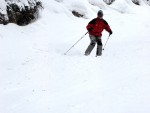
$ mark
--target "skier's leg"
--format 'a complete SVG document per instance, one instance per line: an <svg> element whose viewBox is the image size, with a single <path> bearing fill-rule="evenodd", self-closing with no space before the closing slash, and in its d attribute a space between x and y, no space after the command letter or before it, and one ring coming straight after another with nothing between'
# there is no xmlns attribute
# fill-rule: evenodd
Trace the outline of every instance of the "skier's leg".
<svg viewBox="0 0 150 113"><path fill-rule="evenodd" d="M85 55L89 55L95 46L96 42L96 37L92 35L90 35L90 40L91 40L90 44L86 50L85 53Z"/></svg>
<svg viewBox="0 0 150 113"><path fill-rule="evenodd" d="M102 54L102 44L101 37L97 37L97 47L96 56L101 56Z"/></svg>

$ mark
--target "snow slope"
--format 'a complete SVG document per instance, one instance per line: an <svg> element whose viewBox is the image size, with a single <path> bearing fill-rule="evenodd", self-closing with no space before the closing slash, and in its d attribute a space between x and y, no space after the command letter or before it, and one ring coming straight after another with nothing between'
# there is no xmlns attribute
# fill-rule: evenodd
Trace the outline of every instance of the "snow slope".
<svg viewBox="0 0 150 113"><path fill-rule="evenodd" d="M12 24L5 26L0 24L0 103L0 113L150 113L150 72L149 68L150 64L149 56L150 58L150 38L150 22L149 7L145 6L136 6L127 2L116 1L113 6L104 6L103 4L104 17L112 28L113 34L110 38L103 53L103 57L95 57L95 48L89 57L83 55L89 43L89 39L87 34L74 48L72 48L67 55L63 55L73 44L87 32L85 27L92 18L96 17L96 13L99 9L100 6L98 1L94 0L97 6L90 5L91 1L83 0L78 0L74 1L70 0L60 0L54 1L44 0L44 9L39 20L27 26L22 27ZM74 17L70 11L74 9L80 11L85 15L87 19ZM108 37L108 33L104 31L102 39L104 44ZM122 3L126 4L126 8L120 7Z"/></svg>

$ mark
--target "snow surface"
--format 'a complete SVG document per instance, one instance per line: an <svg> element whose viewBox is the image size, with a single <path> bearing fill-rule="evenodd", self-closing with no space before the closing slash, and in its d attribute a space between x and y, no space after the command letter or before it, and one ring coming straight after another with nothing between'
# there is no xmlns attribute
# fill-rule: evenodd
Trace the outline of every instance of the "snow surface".
<svg viewBox="0 0 150 113"><path fill-rule="evenodd" d="M0 24L0 113L150 113L150 59L150 32L150 8L145 5L137 6L128 2L118 1L111 6L103 5L104 17L112 28L113 32L107 44L102 57L95 57L96 49L94 49L90 56L84 56L84 52L90 42L88 35L87 35L65 55L64 54L71 46L87 32L85 27L90 20L96 17L96 12L101 8L98 1L94 0L97 6L90 5L91 0L88 1L84 0L77 0L81 3L71 0L59 0L55 1L43 0L44 9L39 20L27 26L21 27L14 24L9 24L6 26ZM74 17L70 11L74 9L81 11L89 19ZM108 37L108 33L104 31L102 39L104 45Z"/></svg>
<svg viewBox="0 0 150 113"><path fill-rule="evenodd" d="M33 7L37 4L35 3L39 1L40 0L12 0L14 1L10 0L0 0L0 13L7 15L7 11L6 11L8 3L9 4L17 4L18 7L19 5L20 9L24 9L24 6L31 6L28 8ZM31 4L33 5L29 5L29 3Z"/></svg>
<svg viewBox="0 0 150 113"><path fill-rule="evenodd" d="M4 0L0 0L0 13L5 14L6 14L6 2Z"/></svg>

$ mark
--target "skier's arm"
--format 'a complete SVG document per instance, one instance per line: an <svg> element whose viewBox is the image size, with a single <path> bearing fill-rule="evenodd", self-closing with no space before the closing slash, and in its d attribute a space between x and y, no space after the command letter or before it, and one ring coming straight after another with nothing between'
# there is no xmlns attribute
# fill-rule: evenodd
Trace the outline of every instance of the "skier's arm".
<svg viewBox="0 0 150 113"><path fill-rule="evenodd" d="M96 23L96 19L92 19L94 20L90 21L86 27L87 30L90 31L92 30L95 23Z"/></svg>
<svg viewBox="0 0 150 113"><path fill-rule="evenodd" d="M105 30L110 33L108 34L111 35L113 33L108 23L104 20L105 26Z"/></svg>

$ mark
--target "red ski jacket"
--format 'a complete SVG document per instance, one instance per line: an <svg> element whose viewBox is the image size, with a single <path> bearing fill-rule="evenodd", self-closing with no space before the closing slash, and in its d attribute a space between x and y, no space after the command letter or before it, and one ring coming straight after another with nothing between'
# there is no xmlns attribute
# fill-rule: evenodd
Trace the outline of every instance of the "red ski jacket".
<svg viewBox="0 0 150 113"><path fill-rule="evenodd" d="M98 36L96 37L102 36L102 32L105 28L105 30L110 33L112 32L110 28L110 27L106 21L102 18L96 17L98 18L94 18L94 19L90 21L86 27L89 32L90 35Z"/></svg>

